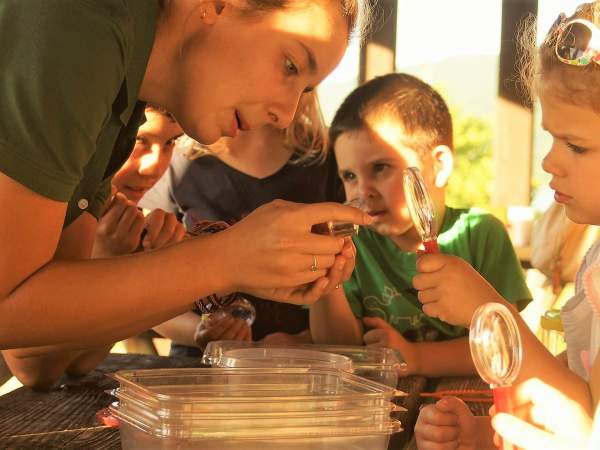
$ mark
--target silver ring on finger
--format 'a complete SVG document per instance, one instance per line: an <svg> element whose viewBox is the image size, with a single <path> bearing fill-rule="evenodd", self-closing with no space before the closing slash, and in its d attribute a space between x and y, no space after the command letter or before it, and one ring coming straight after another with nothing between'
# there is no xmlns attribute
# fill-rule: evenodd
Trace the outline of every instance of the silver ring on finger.
<svg viewBox="0 0 600 450"><path fill-rule="evenodd" d="M318 264L316 255L313 255L313 263L310 268L311 271L314 272L318 270Z"/></svg>

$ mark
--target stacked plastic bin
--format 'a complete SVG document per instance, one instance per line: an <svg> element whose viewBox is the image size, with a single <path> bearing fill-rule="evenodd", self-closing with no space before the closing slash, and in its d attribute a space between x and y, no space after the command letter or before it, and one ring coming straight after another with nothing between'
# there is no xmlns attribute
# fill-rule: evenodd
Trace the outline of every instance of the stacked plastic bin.
<svg viewBox="0 0 600 450"><path fill-rule="evenodd" d="M395 389L339 369L317 367L289 368L256 367L250 368L166 369L117 372L113 377L121 384L114 394L120 400L111 407L112 412L119 420L123 450L139 449L218 450L228 449L261 450L301 449L306 450L383 450L387 448L390 435L400 429L400 423L390 418L390 413L396 409L391 401L395 393Z"/></svg>

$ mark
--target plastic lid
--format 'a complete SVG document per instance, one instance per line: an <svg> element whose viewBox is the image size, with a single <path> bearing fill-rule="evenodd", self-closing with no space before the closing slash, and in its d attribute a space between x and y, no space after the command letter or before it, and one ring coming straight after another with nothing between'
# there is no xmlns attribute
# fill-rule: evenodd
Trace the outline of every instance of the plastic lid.
<svg viewBox="0 0 600 450"><path fill-rule="evenodd" d="M206 347L202 359L202 363L209 365L217 366L219 360L225 352L232 349L245 348L276 348L301 349L338 354L350 358L355 371L361 368L384 370L396 370L400 368L405 364L401 355L397 352L390 348L343 345L311 344L286 344L283 346L280 344L270 344L262 342L235 341L233 340L220 340L218 341L211 341Z"/></svg>
<svg viewBox="0 0 600 450"><path fill-rule="evenodd" d="M281 348L243 348L226 350L216 365L220 367L273 367L277 368L288 367L310 368L315 367L321 367L341 370L347 372L352 372L352 362L348 357L336 354L303 349Z"/></svg>
<svg viewBox="0 0 600 450"><path fill-rule="evenodd" d="M552 309L547 311L541 316L540 323L541 327L546 330L553 330L563 332L563 326L560 313L560 310L556 309Z"/></svg>

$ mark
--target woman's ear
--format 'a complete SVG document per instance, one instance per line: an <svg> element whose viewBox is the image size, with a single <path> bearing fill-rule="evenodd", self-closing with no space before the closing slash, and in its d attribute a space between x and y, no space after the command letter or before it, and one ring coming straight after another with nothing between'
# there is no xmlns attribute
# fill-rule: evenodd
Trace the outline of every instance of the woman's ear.
<svg viewBox="0 0 600 450"><path fill-rule="evenodd" d="M432 157L435 169L435 186L439 188L445 187L452 172L454 163L454 158L452 150L447 146L441 145L434 148L432 152Z"/></svg>

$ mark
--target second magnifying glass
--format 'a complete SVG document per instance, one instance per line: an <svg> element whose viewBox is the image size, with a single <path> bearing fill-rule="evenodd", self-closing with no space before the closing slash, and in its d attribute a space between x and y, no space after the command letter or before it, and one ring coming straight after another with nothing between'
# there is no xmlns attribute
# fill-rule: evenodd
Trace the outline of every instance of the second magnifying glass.
<svg viewBox="0 0 600 450"><path fill-rule="evenodd" d="M414 167L409 167L403 171L403 187L407 206L415 227L421 238L426 253L440 253L437 241L437 237L435 223L435 210L433 202L418 168Z"/></svg>
<svg viewBox="0 0 600 450"><path fill-rule="evenodd" d="M495 407L497 412L513 413L513 409L511 397L513 383L518 375L521 368L522 356L522 344L518 326L513 316L507 307L499 303L490 302L482 305L475 312L472 319L469 334L469 339L471 355L477 370L482 379L486 381L492 389ZM513 445L503 441L500 447L503 450L516 450Z"/></svg>

